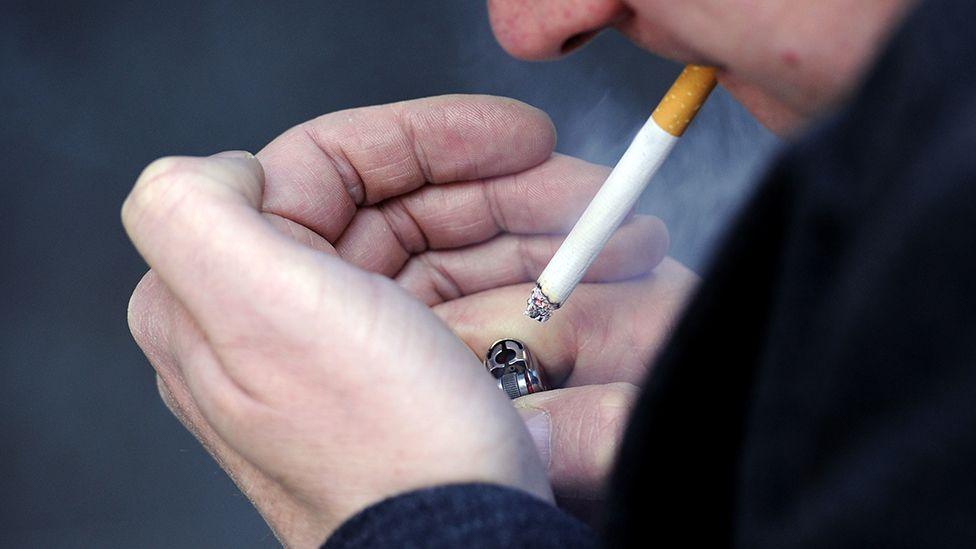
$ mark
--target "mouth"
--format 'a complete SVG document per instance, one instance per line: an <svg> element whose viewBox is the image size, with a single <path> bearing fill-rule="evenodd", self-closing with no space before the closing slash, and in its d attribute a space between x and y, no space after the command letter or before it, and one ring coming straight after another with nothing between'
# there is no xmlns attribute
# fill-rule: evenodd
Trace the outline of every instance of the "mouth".
<svg viewBox="0 0 976 549"><path fill-rule="evenodd" d="M717 66L716 62L705 55L689 44L671 36L662 29L652 25L635 17L631 17L618 22L614 28L637 46L652 53L683 64L690 64L708 66ZM721 72L722 67L718 67Z"/></svg>
<svg viewBox="0 0 976 549"><path fill-rule="evenodd" d="M739 79L725 67L720 66L716 68L716 78L719 85L727 89L735 87L739 83Z"/></svg>

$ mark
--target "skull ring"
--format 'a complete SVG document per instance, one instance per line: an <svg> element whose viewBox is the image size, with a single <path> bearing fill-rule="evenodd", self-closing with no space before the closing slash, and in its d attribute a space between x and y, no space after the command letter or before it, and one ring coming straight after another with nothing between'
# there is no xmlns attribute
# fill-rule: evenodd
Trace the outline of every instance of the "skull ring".
<svg viewBox="0 0 976 549"><path fill-rule="evenodd" d="M537 365L528 349L522 342L512 339L501 339L491 345L486 355L484 363L487 370L497 381L498 387L511 399L542 391L549 389L542 369Z"/></svg>

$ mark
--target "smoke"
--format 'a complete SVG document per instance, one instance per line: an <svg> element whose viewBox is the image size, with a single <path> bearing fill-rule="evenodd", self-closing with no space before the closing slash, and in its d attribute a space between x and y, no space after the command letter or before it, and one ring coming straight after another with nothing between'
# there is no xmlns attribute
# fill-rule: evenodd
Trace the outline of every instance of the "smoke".
<svg viewBox="0 0 976 549"><path fill-rule="evenodd" d="M140 169L155 157L172 154L209 154L222 149L258 149L290 126L334 110L446 93L487 93L514 97L550 112L559 133L559 152L613 165L680 69L608 33L565 61L538 64L514 61L497 46L488 26L483 1L350 2L230 0L173 0L161 3L115 2L53 3L6 1L0 21L0 159L5 170L0 192L0 281L5 300L0 310L0 364L5 365L0 391L0 430L4 441L1 546L45 546L72 543L89 546L274 546L273 538L249 504L156 399L154 378L126 329L126 299L146 267L122 232L117 211ZM775 142L722 93L713 96L642 201L641 209L663 217L672 230L674 257L698 269Z"/></svg>
<svg viewBox="0 0 976 549"><path fill-rule="evenodd" d="M762 176L763 171L778 143L775 137L759 125L727 92L720 88L713 94L695 121L643 195L639 207L640 212L657 215L666 221L672 237L672 254L700 273L725 230Z"/></svg>
<svg viewBox="0 0 976 549"><path fill-rule="evenodd" d="M463 90L475 93L492 93L516 98L545 110L552 117L560 137L556 151L606 165L614 165L682 67L638 49L616 33L605 32L581 50L563 60L545 63L519 62L507 56L495 42L485 16L477 17L468 12L455 28L457 47L457 72ZM721 88L717 89L640 200L639 212L660 216L668 225L672 239L671 255L698 271L704 268L720 236L761 175L761 171L777 145L777 140Z"/></svg>

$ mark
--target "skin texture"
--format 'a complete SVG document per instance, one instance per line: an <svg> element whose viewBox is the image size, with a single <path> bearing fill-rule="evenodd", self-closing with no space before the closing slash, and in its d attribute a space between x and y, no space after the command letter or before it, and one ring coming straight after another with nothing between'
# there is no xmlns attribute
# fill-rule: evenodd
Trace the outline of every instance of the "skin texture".
<svg viewBox="0 0 976 549"><path fill-rule="evenodd" d="M157 373L162 399L251 499L284 545L317 547L345 518L386 497L425 486L474 481L511 486L582 512L603 498L603 484L638 387L697 281L694 274L665 256L669 238L661 221L637 215L623 225L562 310L544 327L520 316L532 279L539 273L607 174L609 169L552 153L556 135L545 113L512 100L481 96L447 96L328 114L290 129L257 154L223 153L207 158L162 158L144 169L122 209L123 225L151 269L134 291L129 307L129 327ZM724 84L766 122L784 131L844 100L906 3L893 0L827 0L818 3L692 0L686 2L585 0L489 1L492 24L501 44L514 55L535 60L561 55L604 27L616 27L646 48L681 60L718 64ZM509 402L485 373L478 356L501 337L517 337L527 343L559 389Z"/></svg>
<svg viewBox="0 0 976 549"><path fill-rule="evenodd" d="M666 256L667 231L657 219L636 215L619 231L559 317L544 329L519 313L531 283L608 173L606 168L551 153L556 135L542 112L512 100L477 96L449 96L329 114L288 131L258 154L227 153L208 158L164 158L146 167L122 209L123 224L152 269L135 290L128 310L132 333L158 373L162 398L230 474L287 546L315 546L347 517L381 498L424 486L479 480L513 486L550 501L555 493L596 500L637 384L696 277ZM561 390L541 399L528 399L520 405L541 408L553 422L544 464L518 413L485 372L478 357L494 339L512 335L525 339Z"/></svg>
<svg viewBox="0 0 976 549"><path fill-rule="evenodd" d="M577 47L602 29L615 28L645 49L681 62L712 65L720 68L719 81L762 122L779 134L789 133L842 102L850 94L889 33L913 2L909 0L788 0L773 2L750 0L691 0L679 2L660 0L539 0L531 3L518 0L488 0L490 18L497 40L510 54L523 59L538 60L555 58Z"/></svg>

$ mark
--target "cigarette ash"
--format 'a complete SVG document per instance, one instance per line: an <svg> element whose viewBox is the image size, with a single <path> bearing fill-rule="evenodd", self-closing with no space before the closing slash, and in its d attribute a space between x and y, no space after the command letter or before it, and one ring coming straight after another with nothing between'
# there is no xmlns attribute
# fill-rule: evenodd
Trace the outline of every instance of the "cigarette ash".
<svg viewBox="0 0 976 549"><path fill-rule="evenodd" d="M554 311L561 306L557 303L552 303L542 291L540 287L536 285L527 301L527 306L524 312L525 316L543 323L549 320Z"/></svg>

